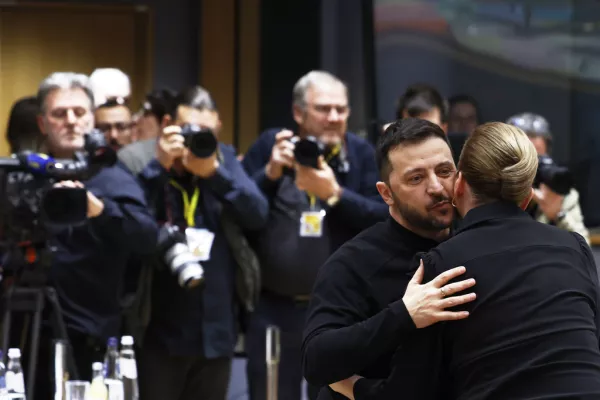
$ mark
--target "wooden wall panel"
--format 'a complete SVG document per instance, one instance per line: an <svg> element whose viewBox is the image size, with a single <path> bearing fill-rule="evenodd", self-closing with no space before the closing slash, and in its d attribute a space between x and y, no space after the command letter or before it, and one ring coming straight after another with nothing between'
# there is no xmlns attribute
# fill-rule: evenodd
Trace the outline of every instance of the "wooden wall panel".
<svg viewBox="0 0 600 400"><path fill-rule="evenodd" d="M234 12L235 0L202 0L200 40L200 55L201 59L200 78L200 84L208 90L216 101L223 124L219 140L229 144L233 144L234 110L234 69L235 65L234 34Z"/></svg>
<svg viewBox="0 0 600 400"><path fill-rule="evenodd" d="M9 151L4 135L10 110L14 101L24 96L35 95L39 84L44 77L55 71L70 71L89 74L97 67L115 67L121 69L130 76L132 85L132 105L139 105L145 93L151 89L152 76L151 51L151 18L148 9L131 6L105 6L62 4L21 4L15 5L0 5L0 131L2 135L0 142L0 155L7 155Z"/></svg>
<svg viewBox="0 0 600 400"><path fill-rule="evenodd" d="M259 130L260 104L260 12L261 0L241 0L240 21L240 28L239 81L239 88L240 104L238 116L240 129L239 136L239 152L245 152L260 134Z"/></svg>
<svg viewBox="0 0 600 400"><path fill-rule="evenodd" d="M237 22L235 12L236 0L202 0L201 41L201 63L200 84L210 91L217 103L223 123L221 138L224 143L235 144L234 131L236 124L239 128L238 137L238 151L243 153L257 139L259 132L260 90L260 12L261 0L240 0ZM238 75L237 84L238 106L236 111L236 67ZM238 49L236 49L235 35L238 32ZM235 26L236 22L239 24L236 31Z"/></svg>

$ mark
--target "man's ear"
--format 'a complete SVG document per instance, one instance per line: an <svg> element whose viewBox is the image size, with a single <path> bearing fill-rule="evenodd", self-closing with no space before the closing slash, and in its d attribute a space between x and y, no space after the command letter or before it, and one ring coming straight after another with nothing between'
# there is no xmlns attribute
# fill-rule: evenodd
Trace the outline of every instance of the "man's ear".
<svg viewBox="0 0 600 400"><path fill-rule="evenodd" d="M459 171L457 174L457 177L454 184L453 196L453 200L454 199L458 197L462 197L464 195L465 187L465 181L462 175L462 172Z"/></svg>
<svg viewBox="0 0 600 400"><path fill-rule="evenodd" d="M390 189L389 185L382 181L378 181L376 184L376 187L380 195L384 201L388 206L393 206L394 204L394 200L392 194L391 187Z"/></svg>
<svg viewBox="0 0 600 400"><path fill-rule="evenodd" d="M295 121L298 125L302 125L304 118L305 110L299 106L297 105L293 105L293 110L292 108L293 113L293 117Z"/></svg>
<svg viewBox="0 0 600 400"><path fill-rule="evenodd" d="M535 193L533 188L532 187L530 194L524 199L520 205L520 207L522 210L526 210L533 198Z"/></svg>
<svg viewBox="0 0 600 400"><path fill-rule="evenodd" d="M445 122L440 125L440 126L442 130L443 130L446 135L448 134L448 124Z"/></svg>
<svg viewBox="0 0 600 400"><path fill-rule="evenodd" d="M163 117L160 126L161 124L161 129L163 129L168 126L171 125L173 120L171 116L167 114L166 113Z"/></svg>
<svg viewBox="0 0 600 400"><path fill-rule="evenodd" d="M43 116L41 115L37 115L36 117L36 121L39 129L43 136L47 136L47 132L46 134L44 127L43 129Z"/></svg>

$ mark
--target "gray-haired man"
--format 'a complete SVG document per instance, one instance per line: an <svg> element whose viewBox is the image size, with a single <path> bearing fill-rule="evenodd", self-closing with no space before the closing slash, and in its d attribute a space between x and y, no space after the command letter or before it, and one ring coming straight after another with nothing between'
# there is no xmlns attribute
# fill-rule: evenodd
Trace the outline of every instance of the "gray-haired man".
<svg viewBox="0 0 600 400"><path fill-rule="evenodd" d="M49 284L56 289L73 349L73 353L80 377L90 381L92 362L101 361L107 338L120 334L121 309L119 304L121 284L127 261L133 252L153 251L157 236L157 225L147 210L143 192L133 177L121 168L114 166L102 169L97 175L84 182L63 181L55 184L64 187L82 187L87 189L88 222L80 226L53 227L50 241L54 250L52 263L49 273ZM55 158L72 159L77 151L82 150L85 135L94 126L93 97L86 75L59 72L52 74L41 83L37 94L41 109L37 122L45 139L47 152ZM38 364L41 368L36 375L35 398L48 399L54 393L47 381L49 375L46 370L50 365L51 344L52 334L44 332L41 340Z"/></svg>
<svg viewBox="0 0 600 400"><path fill-rule="evenodd" d="M278 325L281 330L281 361L279 375L279 399L299 400L301 395L301 352L302 332L306 311L318 269L338 247L364 229L387 216L388 208L378 196L375 185L379 177L372 146L365 140L347 130L347 123L350 112L347 87L340 79L324 71L312 71L299 79L294 87L292 110L297 127L294 131L275 129L265 132L244 156L243 163L270 201L270 217L266 228L257 236L256 245L263 273L263 292L255 313L249 324L246 342L248 357L248 377L252 400L265 400L265 331L268 324ZM318 162L311 164L302 153L301 148L311 148L310 136L323 147ZM314 390L309 390L310 397L316 397Z"/></svg>

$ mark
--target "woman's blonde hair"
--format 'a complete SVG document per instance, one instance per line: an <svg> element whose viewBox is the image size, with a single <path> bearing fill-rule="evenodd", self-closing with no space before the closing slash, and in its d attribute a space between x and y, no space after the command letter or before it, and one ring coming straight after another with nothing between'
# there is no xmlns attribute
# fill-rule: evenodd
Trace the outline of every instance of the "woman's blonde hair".
<svg viewBox="0 0 600 400"><path fill-rule="evenodd" d="M502 200L521 204L530 194L538 166L538 157L535 148L525 133L520 129L514 126L499 122L493 122L478 126L466 142L463 148L458 164L458 168L469 185L478 201L485 202L496 200Z"/></svg>

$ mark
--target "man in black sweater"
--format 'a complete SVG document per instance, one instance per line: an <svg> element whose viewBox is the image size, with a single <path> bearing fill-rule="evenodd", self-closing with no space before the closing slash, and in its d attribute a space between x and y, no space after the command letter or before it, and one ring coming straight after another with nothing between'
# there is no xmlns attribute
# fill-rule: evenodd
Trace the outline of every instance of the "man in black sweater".
<svg viewBox="0 0 600 400"><path fill-rule="evenodd" d="M303 361L304 375L308 382L318 387L331 386L348 397L352 397L352 385L347 391L332 384L357 374L368 379L384 378L388 376L392 356L397 348L404 343L410 344L410 336L416 329L426 327L439 321L468 318L468 313L445 311L448 307L473 301L475 296L471 293L444 299L440 293L448 295L465 290L474 285L474 279L447 284L452 279L464 273L466 269L458 267L444 273L428 283L422 285L423 269L419 268L415 274L413 259L416 253L430 250L448 236L454 213L450 199L456 169L446 137L440 127L424 120L409 118L394 122L382 136L377 151L378 163L383 181L376 183L379 193L389 207L390 217L363 232L340 248L320 269L308 311L303 346ZM345 398L328 388L320 391L319 399Z"/></svg>

